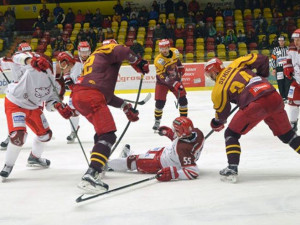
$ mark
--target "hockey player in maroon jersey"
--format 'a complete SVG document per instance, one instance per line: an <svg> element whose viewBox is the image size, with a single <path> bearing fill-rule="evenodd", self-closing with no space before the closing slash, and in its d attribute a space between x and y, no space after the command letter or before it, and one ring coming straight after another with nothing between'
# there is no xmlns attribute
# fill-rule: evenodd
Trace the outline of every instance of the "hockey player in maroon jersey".
<svg viewBox="0 0 300 225"><path fill-rule="evenodd" d="M173 122L173 129L166 126L159 127L158 132L161 136L166 136L172 140L172 144L165 147L159 147L149 150L144 154L134 155L130 155L130 146L126 145L123 150L120 158L109 160L108 167L115 171L119 171L136 170L143 173L156 173L158 181L168 181L176 179L185 180L190 179L188 180L196 179L200 173L196 163L201 153L204 143L204 137L202 132L198 128L194 128L192 121L186 117L178 117Z"/></svg>
<svg viewBox="0 0 300 225"><path fill-rule="evenodd" d="M149 72L149 62L140 58L129 48L118 44L114 39L110 39L104 41L102 46L94 51L85 63L82 74L73 88L72 95L73 106L78 110L80 114L86 117L93 125L96 132L94 139L94 146L91 155L91 161L89 167L78 186L80 188L88 192L97 192L109 189L108 185L101 181L98 177L106 163L110 155L111 148L117 139L115 134L116 128L112 115L108 107L108 105L118 108L121 108L129 120L133 122L139 120L138 111L133 109L132 105L114 95L114 91L120 67L123 61L127 60L136 71L144 74Z"/></svg>
<svg viewBox="0 0 300 225"><path fill-rule="evenodd" d="M241 151L239 140L242 135L246 134L260 122L263 120L277 137L284 143L288 144L298 153L300 153L300 138L293 130L289 122L282 98L272 85L266 79L269 75L269 60L267 56L256 54L250 54L233 61L229 66L225 68L221 60L216 57L208 61L205 66L205 75L209 77L216 82L212 92L212 99L215 111L215 118L212 119L211 126L214 131L222 131L229 115L231 107L230 102L238 105L239 109L232 119L225 131L225 135L226 152L229 166L220 171L221 180L228 181L233 183L237 182L238 168ZM253 72L254 68L257 72Z"/></svg>

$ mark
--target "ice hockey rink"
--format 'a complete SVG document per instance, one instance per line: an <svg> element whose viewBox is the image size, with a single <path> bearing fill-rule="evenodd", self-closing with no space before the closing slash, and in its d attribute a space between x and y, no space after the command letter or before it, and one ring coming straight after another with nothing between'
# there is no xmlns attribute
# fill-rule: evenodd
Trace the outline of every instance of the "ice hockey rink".
<svg viewBox="0 0 300 225"><path fill-rule="evenodd" d="M80 196L81 192L76 186L87 168L87 163L77 141L73 144L66 144L66 138L70 131L69 121L62 119L57 112L44 112L53 132L54 139L48 142L43 156L52 161L49 169L39 169L26 167L27 158L30 152L33 135L30 131L25 145L8 180L4 183L0 183L0 225L35 225L39 224L48 225L78 225L135 224L148 225L166 224L237 225L241 224L246 225L290 225L299 224L300 216L299 208L300 202L300 156L289 147L276 138L264 123L259 124L247 135L242 137L240 141L242 148L241 162L239 169L239 182L235 184L224 183L219 180L219 170L227 166L223 135L224 131L212 134L206 141L201 155L197 163L201 173L197 180L183 181L160 182L153 180L81 203L76 203L75 199ZM165 146L171 143L166 137L162 137L152 131L152 126L154 122L154 101L153 96L146 104L138 107L140 114L140 121L131 124L123 139L110 158L117 158L123 146L128 143L135 153L142 153L153 147ZM194 121L194 126L200 128L205 135L211 130L210 121L214 116L210 95L211 91L194 91L188 93L189 107L189 117ZM103 180L112 189L153 176L148 174L108 172ZM88 156L93 144L94 130L84 117L80 119L80 128L78 134L81 140L85 151ZM169 94L161 125L170 125L173 119L178 116L178 111L174 105L175 97ZM127 118L120 109L111 108L118 129L117 136L121 134L127 122ZM7 133L7 129L3 103L3 99L0 99L0 141L5 140ZM135 100L137 94L118 94L123 98ZM4 163L5 151L0 151L0 162L1 170ZM147 93L142 93L140 99L145 97Z"/></svg>

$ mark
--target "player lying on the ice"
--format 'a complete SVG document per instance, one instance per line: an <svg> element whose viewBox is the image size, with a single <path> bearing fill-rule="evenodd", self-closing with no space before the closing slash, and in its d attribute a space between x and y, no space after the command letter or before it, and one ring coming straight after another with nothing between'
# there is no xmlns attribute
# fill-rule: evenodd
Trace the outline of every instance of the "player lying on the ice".
<svg viewBox="0 0 300 225"><path fill-rule="evenodd" d="M159 147L148 150L145 154L134 155L130 155L130 146L126 144L121 154L120 158L114 159L108 161L108 167L115 171L119 171L136 170L143 173L156 173L158 181L169 181L173 179L196 179L199 174L199 170L196 164L202 150L204 142L204 137L202 132L198 128L194 128L192 121L186 117L178 117L173 122L173 129L166 126L159 127L158 131L159 135L166 136L172 140L172 144L165 147Z"/></svg>

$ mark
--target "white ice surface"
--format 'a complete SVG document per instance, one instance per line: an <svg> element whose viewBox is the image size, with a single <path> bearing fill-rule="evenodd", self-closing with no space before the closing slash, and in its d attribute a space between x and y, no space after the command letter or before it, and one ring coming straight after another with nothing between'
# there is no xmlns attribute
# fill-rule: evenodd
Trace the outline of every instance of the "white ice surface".
<svg viewBox="0 0 300 225"><path fill-rule="evenodd" d="M242 153L239 171L239 183L235 184L222 183L219 179L218 171L228 165L224 145L223 130L219 133L214 133L206 140L202 154L198 162L201 174L197 180L189 181L177 181L161 183L154 180L79 204L74 201L82 193L75 187L88 167L78 143L66 144L66 136L70 133L69 122L61 118L57 112L51 113L45 112L47 118L54 135L54 140L48 143L43 156L51 160L51 167L47 169L35 169L26 167L27 158L30 152L33 135L30 131L25 145L9 178L6 183L0 183L0 225L7 225L101 225L108 224L117 225L136 224L147 225L166 224L237 225L292 225L300 224L300 157L288 146L280 142L272 133L264 123L259 124L247 135L241 138ZM140 114L140 120L136 123L132 123L121 143L111 157L117 157L123 145L129 143L134 152L141 153L153 147L169 145L169 140L152 132L154 105L153 96L148 103L138 107ZM210 97L210 91L188 92L189 108L189 116L194 121L194 125L198 127L206 134L211 130L209 123L214 114ZM109 184L111 189L150 177L151 175L132 173L108 173L103 181ZM92 148L94 131L86 119L81 117L79 135L87 156ZM162 121L162 125L170 125L172 120L179 115L174 103L175 98L169 94ZM125 115L120 109L111 108L118 128L117 137L121 134L127 122ZM0 141L4 140L7 134L7 130L3 104L3 99L0 99ZM5 151L0 151L0 158L1 168L4 163ZM118 96L134 100L135 94L126 94ZM141 99L147 95L142 93Z"/></svg>

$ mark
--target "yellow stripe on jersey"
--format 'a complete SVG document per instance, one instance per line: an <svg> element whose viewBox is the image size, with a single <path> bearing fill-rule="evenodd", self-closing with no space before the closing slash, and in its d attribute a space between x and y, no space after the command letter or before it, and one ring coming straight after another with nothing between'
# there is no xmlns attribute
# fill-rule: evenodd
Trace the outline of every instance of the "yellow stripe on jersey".
<svg viewBox="0 0 300 225"><path fill-rule="evenodd" d="M164 57L160 52L159 56L158 54L154 61L154 64L156 68L156 74L159 75L160 75L165 72L167 67L171 65L176 64L179 59L179 51L175 48L170 48L170 49L172 52L172 57L168 58L169 57Z"/></svg>
<svg viewBox="0 0 300 225"><path fill-rule="evenodd" d="M92 55L102 53L106 54L110 54L115 47L119 45L120 44L112 44L114 43L106 45L105 45L98 48L92 53Z"/></svg>

